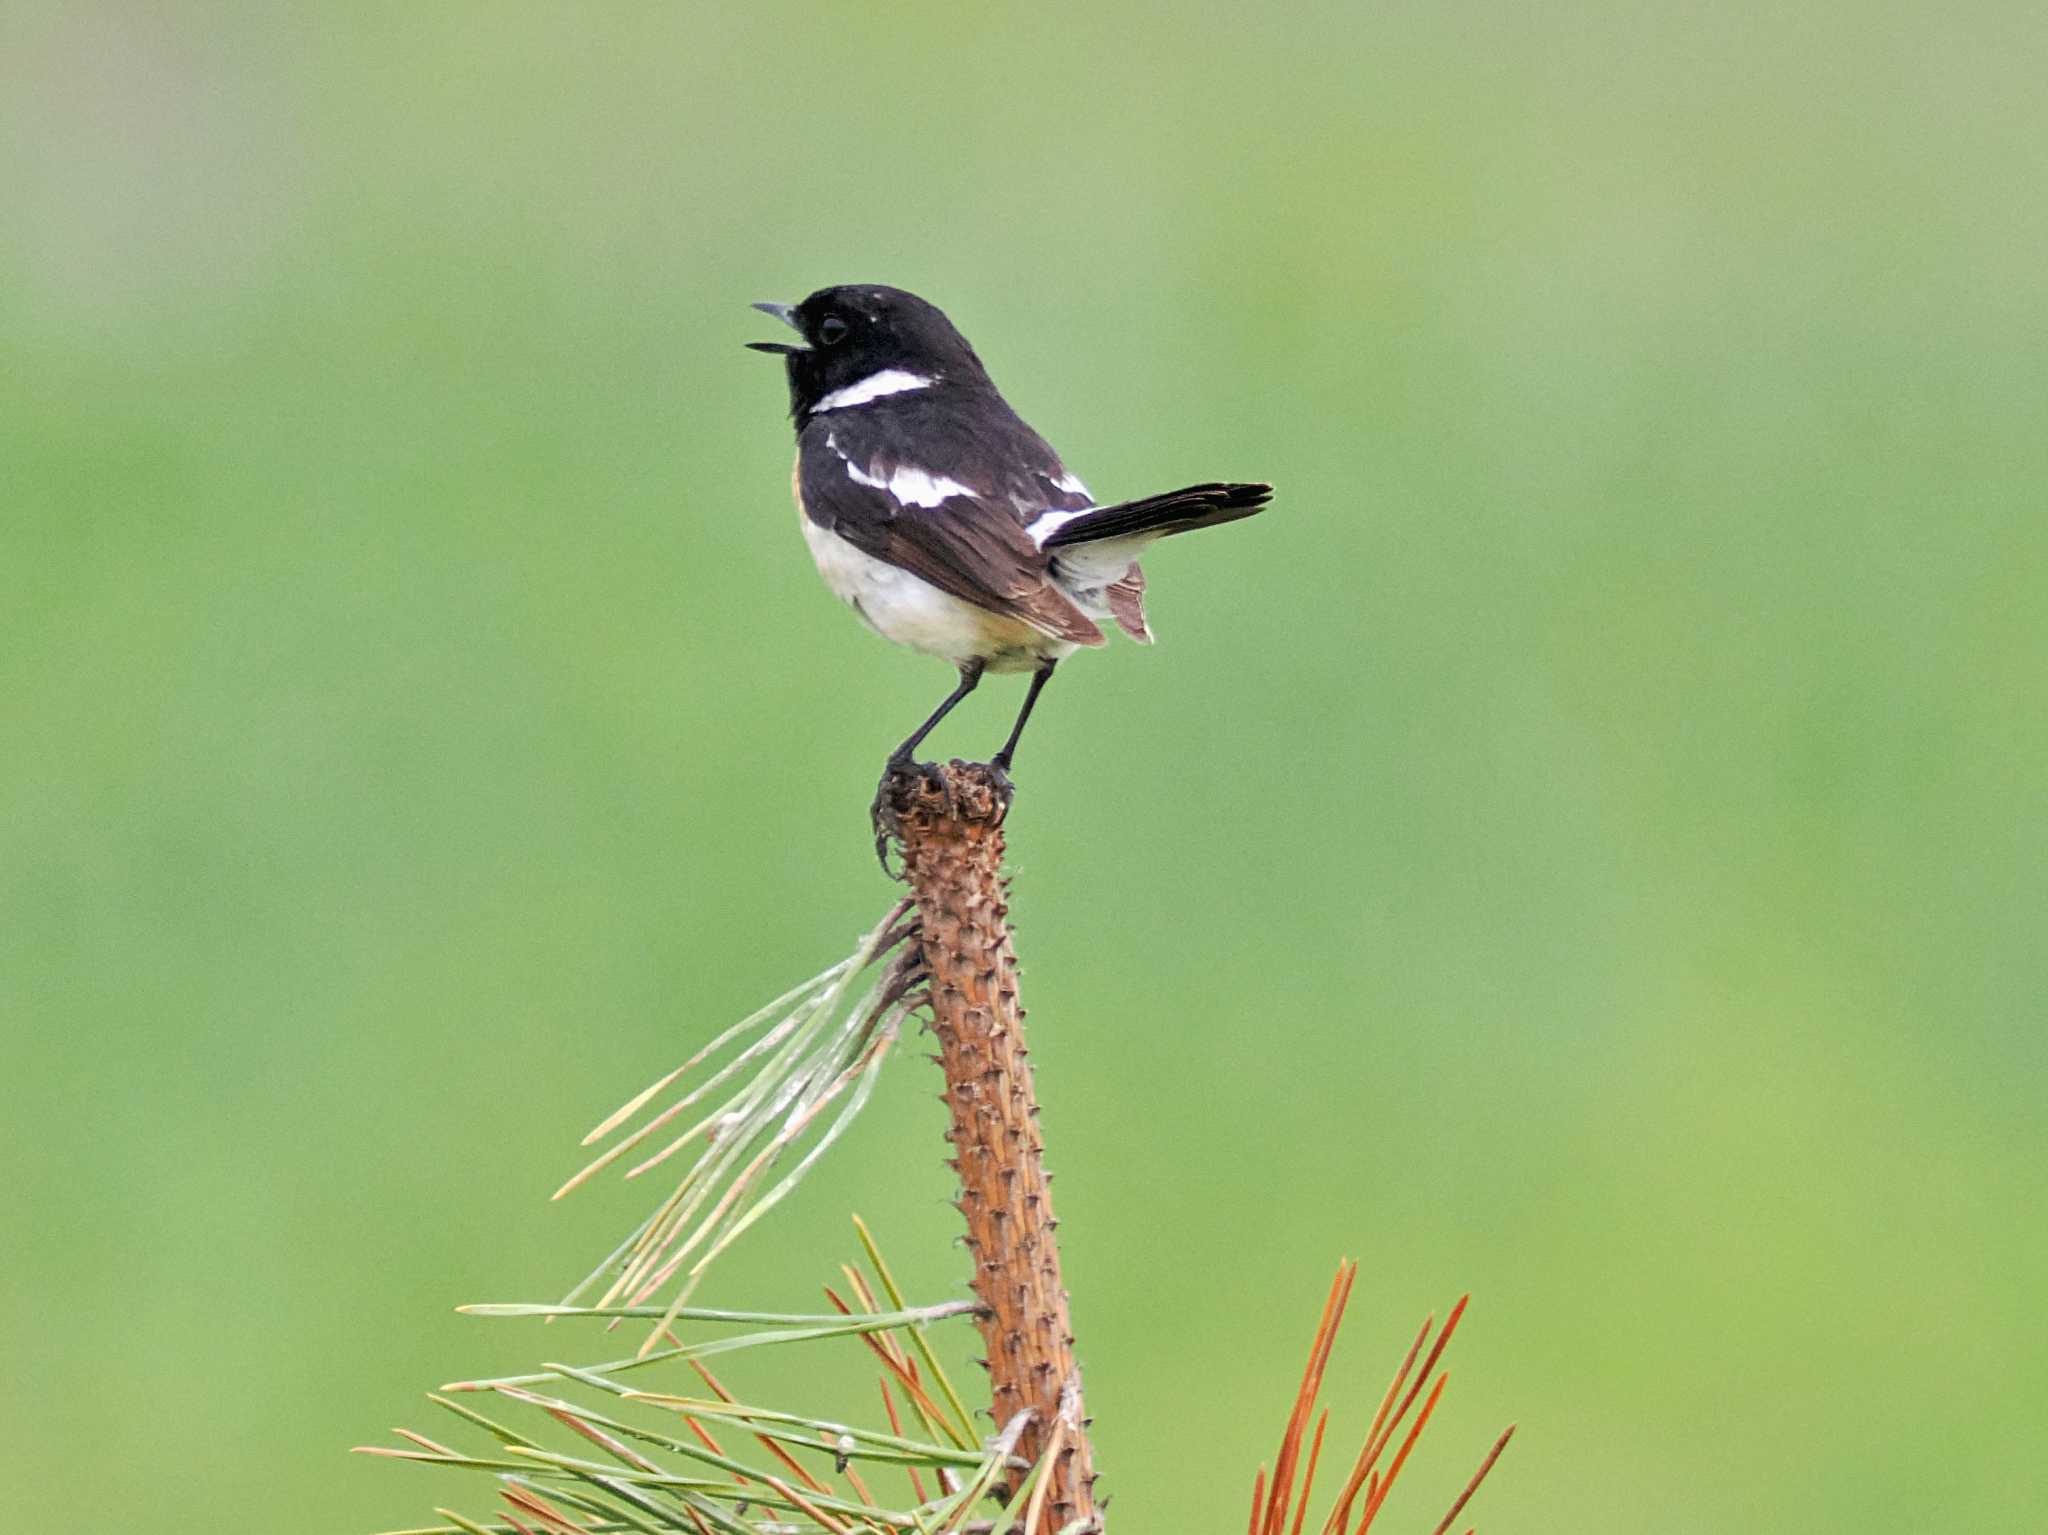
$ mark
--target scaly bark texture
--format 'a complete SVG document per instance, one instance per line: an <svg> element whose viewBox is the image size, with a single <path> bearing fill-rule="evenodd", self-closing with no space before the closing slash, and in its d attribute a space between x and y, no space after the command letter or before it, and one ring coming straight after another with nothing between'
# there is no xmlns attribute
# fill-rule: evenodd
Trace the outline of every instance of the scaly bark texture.
<svg viewBox="0 0 2048 1535"><path fill-rule="evenodd" d="M955 761L940 768L945 789L913 772L896 773L884 786L884 800L900 835L905 871L919 914L919 937L951 1117L950 1140L971 1253L997 1427L1028 1407L1034 1414L1017 1452L1035 1464L1063 1411L1068 1420L1049 1492L1044 1531L1057 1531L1078 1518L1100 1523L1092 1490L1095 1480L1042 1150L1002 873L1007 792L986 766Z"/></svg>

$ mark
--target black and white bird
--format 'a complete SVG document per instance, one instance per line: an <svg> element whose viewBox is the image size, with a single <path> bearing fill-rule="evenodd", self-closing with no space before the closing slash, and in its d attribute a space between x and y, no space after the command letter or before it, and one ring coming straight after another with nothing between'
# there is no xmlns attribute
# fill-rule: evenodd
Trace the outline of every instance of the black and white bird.
<svg viewBox="0 0 2048 1535"><path fill-rule="evenodd" d="M1139 643L1149 643L1139 556L1158 538L1249 517L1266 505L1272 488L1264 483L1206 483L1126 502L1100 505L1052 449L1003 399L970 344L936 306L908 292L883 285L826 287L795 305L760 303L753 306L793 326L805 343L748 342L756 350L784 356L798 446L793 481L802 530L825 583L883 638L953 663L960 677L954 691L890 754L891 769L907 763L930 731L991 671L1033 673L1014 726L991 764L1006 773L1037 699L1058 663L1079 648L1105 645L1102 623L1111 621Z"/></svg>

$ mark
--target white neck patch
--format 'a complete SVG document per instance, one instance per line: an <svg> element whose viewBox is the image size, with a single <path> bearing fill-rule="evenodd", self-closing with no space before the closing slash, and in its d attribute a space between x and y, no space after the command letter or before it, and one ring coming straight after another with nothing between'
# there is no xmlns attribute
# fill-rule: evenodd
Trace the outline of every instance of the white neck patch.
<svg viewBox="0 0 2048 1535"><path fill-rule="evenodd" d="M812 414L864 405L882 397L927 388L934 382L933 378L899 369L885 369L825 395L811 409Z"/></svg>

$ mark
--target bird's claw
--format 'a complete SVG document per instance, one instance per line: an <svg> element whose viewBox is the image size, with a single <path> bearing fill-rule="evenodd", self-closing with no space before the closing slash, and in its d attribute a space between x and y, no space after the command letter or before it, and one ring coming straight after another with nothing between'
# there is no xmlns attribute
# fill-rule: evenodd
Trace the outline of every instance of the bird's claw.
<svg viewBox="0 0 2048 1535"><path fill-rule="evenodd" d="M886 878L894 880L904 878L903 873L890 870L888 856L889 843L893 839L901 841L902 829L900 819L893 805L890 786L898 764L891 762L881 775L870 809L876 856Z"/></svg>
<svg viewBox="0 0 2048 1535"><path fill-rule="evenodd" d="M890 758L884 767L870 809L877 856L885 875L892 879L904 879L903 871L891 871L888 860L889 842L902 840L902 823L896 806L900 798L894 790L902 775L912 775L945 799L948 815L957 814L957 804L951 779L936 763L917 761L905 756Z"/></svg>

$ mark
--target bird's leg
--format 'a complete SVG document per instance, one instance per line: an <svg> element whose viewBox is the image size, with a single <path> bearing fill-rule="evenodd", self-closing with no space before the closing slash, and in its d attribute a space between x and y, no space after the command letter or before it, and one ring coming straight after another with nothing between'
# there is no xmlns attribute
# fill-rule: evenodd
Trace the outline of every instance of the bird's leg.
<svg viewBox="0 0 2048 1535"><path fill-rule="evenodd" d="M975 689L982 677L985 662L977 658L972 658L959 665L960 682L921 725L891 753L889 760L892 767L908 762L919 745L959 702Z"/></svg>
<svg viewBox="0 0 2048 1535"><path fill-rule="evenodd" d="M1036 702L1058 663L1052 659L1047 659L1036 669L1017 717L1007 740L991 761L991 766L1007 788L1007 772L1013 762L1015 750Z"/></svg>
<svg viewBox="0 0 2048 1535"><path fill-rule="evenodd" d="M958 703L974 690L983 676L984 662L978 658L971 658L959 665L960 682L920 726L889 755L871 806L871 823L875 832L877 856L888 874L887 845L891 836L901 834L889 804L891 780L900 772L912 768L950 792L948 781L934 766L913 764L913 754L921 743Z"/></svg>

